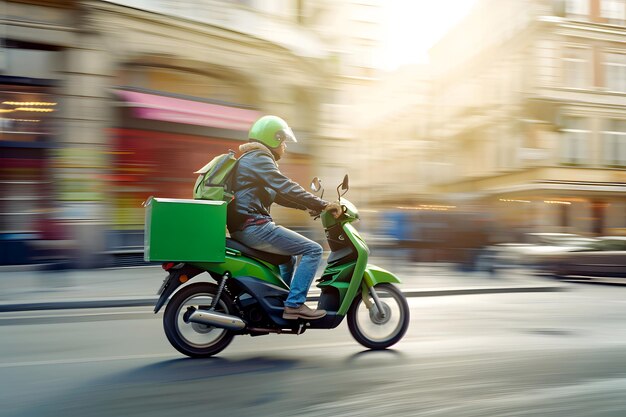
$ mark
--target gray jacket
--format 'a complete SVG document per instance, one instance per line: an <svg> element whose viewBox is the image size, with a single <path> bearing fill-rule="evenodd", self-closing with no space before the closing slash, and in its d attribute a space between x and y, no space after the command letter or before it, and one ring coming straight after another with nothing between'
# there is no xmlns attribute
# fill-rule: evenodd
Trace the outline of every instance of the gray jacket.
<svg viewBox="0 0 626 417"><path fill-rule="evenodd" d="M240 146L240 150L244 153L239 159L236 169L231 180L234 198L228 205L227 225L229 232L239 231L251 224L261 224L272 220L270 213L270 207L274 202L282 206L304 210L322 211L328 203L307 191L301 186L284 175L279 170L275 158L269 149L262 144L253 142L249 142Z"/></svg>

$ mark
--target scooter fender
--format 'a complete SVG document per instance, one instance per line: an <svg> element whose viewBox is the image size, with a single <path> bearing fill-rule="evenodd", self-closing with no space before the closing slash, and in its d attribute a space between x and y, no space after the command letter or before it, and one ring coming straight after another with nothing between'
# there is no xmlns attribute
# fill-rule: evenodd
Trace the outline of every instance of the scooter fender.
<svg viewBox="0 0 626 417"><path fill-rule="evenodd" d="M169 271L169 275L164 280L162 285L157 293L160 296L155 306L154 311L155 315L159 311L173 293L181 286L197 275L205 271L190 265L185 265L183 268Z"/></svg>
<svg viewBox="0 0 626 417"><path fill-rule="evenodd" d="M400 279L390 272L382 268L378 267L374 265L368 264L364 272L364 280L365 284L369 287L374 286L378 284L385 283L392 283L399 284L401 283Z"/></svg>
<svg viewBox="0 0 626 417"><path fill-rule="evenodd" d="M368 264L364 272L362 284L361 288L364 297L368 294L370 288L382 283L386 283L399 284L401 283L400 279L390 272L382 268L378 267L374 265Z"/></svg>

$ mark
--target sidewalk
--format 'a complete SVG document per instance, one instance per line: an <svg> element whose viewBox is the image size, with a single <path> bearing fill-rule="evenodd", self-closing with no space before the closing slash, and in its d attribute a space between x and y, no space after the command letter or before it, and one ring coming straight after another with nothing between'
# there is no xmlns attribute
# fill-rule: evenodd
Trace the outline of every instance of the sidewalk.
<svg viewBox="0 0 626 417"><path fill-rule="evenodd" d="M0 312L38 310L143 306L153 306L157 299L156 292L167 274L158 266L147 266L143 267L88 270L48 271L27 270L23 271L0 271ZM483 272L459 272L450 264L421 264L400 262L383 259L371 259L371 263L387 269L395 273L402 281L401 290L409 297L496 293L563 291L568 285L550 279L533 276L528 270L506 270L493 275ZM319 293L314 283L308 296L311 301L316 300ZM200 281L195 277L191 282Z"/></svg>

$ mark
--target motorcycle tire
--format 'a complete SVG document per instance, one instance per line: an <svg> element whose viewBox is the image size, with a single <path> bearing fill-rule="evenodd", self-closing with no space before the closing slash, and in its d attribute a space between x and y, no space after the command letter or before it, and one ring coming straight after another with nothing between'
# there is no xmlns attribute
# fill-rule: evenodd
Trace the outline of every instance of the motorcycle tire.
<svg viewBox="0 0 626 417"><path fill-rule="evenodd" d="M204 358L212 356L222 351L231 343L235 335L233 331L195 323L186 323L184 319L185 314L189 308L196 308L200 305L207 308L217 294L218 286L211 283L202 282L192 284L183 288L174 295L168 303L164 313L163 322L165 334L173 347L183 354L193 358ZM227 314L234 314L234 305L230 296L224 290L215 311Z"/></svg>
<svg viewBox="0 0 626 417"><path fill-rule="evenodd" d="M363 301L361 292L356 296L347 314L347 321L349 330L354 339L362 345L370 349L377 350L385 349L397 343L405 334L410 321L410 311L406 299L400 290L392 284L384 283L374 287L384 307L385 316L380 315L371 297L372 308L368 309Z"/></svg>

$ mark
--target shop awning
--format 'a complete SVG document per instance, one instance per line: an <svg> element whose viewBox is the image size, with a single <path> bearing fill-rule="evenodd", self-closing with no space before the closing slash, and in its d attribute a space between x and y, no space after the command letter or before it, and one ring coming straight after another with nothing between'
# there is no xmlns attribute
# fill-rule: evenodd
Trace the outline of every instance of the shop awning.
<svg viewBox="0 0 626 417"><path fill-rule="evenodd" d="M152 120L212 127L217 128L242 131L247 131L254 121L262 115L258 111L240 108L163 96L122 90L115 90L116 94L120 96L124 101L123 105L132 108L132 112L135 117Z"/></svg>

